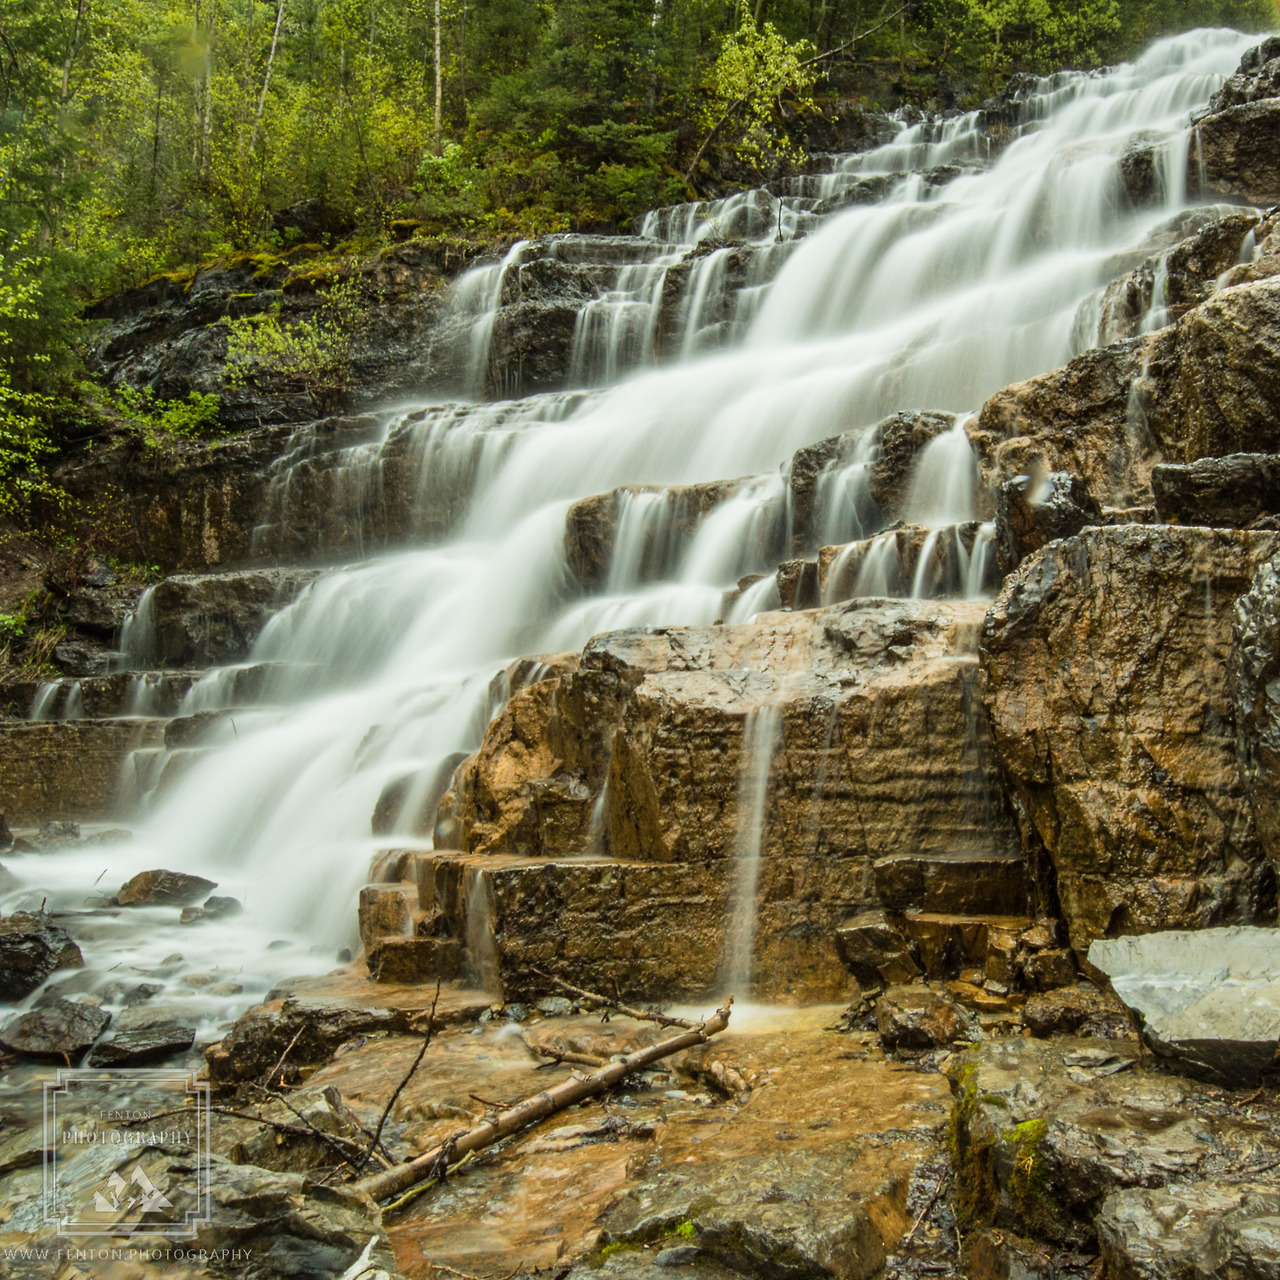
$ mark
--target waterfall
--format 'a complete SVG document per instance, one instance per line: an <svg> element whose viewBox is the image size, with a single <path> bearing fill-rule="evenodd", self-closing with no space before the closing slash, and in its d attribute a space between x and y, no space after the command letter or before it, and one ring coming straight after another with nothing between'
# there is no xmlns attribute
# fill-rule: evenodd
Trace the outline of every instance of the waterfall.
<svg viewBox="0 0 1280 1280"><path fill-rule="evenodd" d="M263 997L280 977L328 970L355 938L355 900L372 858L388 841L371 834L370 818L385 787L409 775L434 776L454 754L476 750L495 705L490 683L514 656L572 650L611 627L714 623L744 574L773 574L786 533L786 490L777 469L801 446L865 430L892 412L925 408L970 415L997 389L1061 365L1094 338L1076 327L1076 315L1116 269L1152 256L1149 239L1191 196L1169 185L1163 207L1133 210L1120 196L1119 159L1137 134L1167 134L1173 163L1185 163L1189 120L1234 70L1251 37L1203 30L1158 42L1137 60L1098 74L1064 73L1026 87L1008 145L992 146L978 114L903 125L886 145L832 161L829 175L776 196L762 191L650 213L636 242L650 263L684 245L746 239L747 281L723 312L743 333L714 352L669 350L663 363L617 369L621 379L599 388L486 403L400 405L349 447L365 486L394 454L407 477L401 546L327 571L265 627L245 665L264 673L254 699L237 694L237 673L210 673L188 694L188 707L237 706L231 729L161 791L129 843L5 858L21 887L5 894L0 909L78 906L95 880L114 888L136 872L160 866L206 876L246 905L243 916L190 929L137 928L138 916L107 920L85 945L88 964L155 969L180 950L182 974L236 968L237 993L208 1015L221 1018ZM650 580L620 560L607 592L583 596L564 560L565 513L572 501L623 486L674 486L752 476ZM442 340L458 341L460 376L474 398L485 393L497 317L517 297L528 244L456 285ZM927 448L908 496L908 519L940 527L974 519L974 463L961 420ZM753 917L768 769L779 713L759 711L750 726L735 902ZM858 595L900 590L896 535L875 539L859 567ZM155 665L151 591L122 634L123 666L136 670ZM728 953L742 996L753 940L749 922L734 922ZM336 467L348 450L312 435L300 440L294 482L329 449ZM349 509L329 504L336 527L376 518L370 489ZM718 316L709 264L702 303L689 300L689 326ZM732 608L769 607L769 586L752 583ZM844 498L841 536L868 532L856 505ZM946 164L963 168L942 185L904 176ZM813 202L854 192L877 196L822 212ZM969 558L969 594L990 539L980 537ZM281 475L281 528L290 527L289 479ZM343 542L344 555L390 542L390 537ZM857 471L829 484L861 493ZM557 251L586 253L584 236Z"/></svg>
<svg viewBox="0 0 1280 1280"><path fill-rule="evenodd" d="M773 756L779 740L782 714L776 705L765 705L751 711L744 722L735 829L736 839L732 862L723 954L721 988L741 1000L749 999L753 974L761 858L766 832L766 810Z"/></svg>

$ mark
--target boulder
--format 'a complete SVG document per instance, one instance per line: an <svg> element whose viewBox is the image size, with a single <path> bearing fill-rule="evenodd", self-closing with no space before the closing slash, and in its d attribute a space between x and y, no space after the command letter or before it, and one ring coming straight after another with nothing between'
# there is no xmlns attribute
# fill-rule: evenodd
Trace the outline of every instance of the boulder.
<svg viewBox="0 0 1280 1280"><path fill-rule="evenodd" d="M1247 589L1256 569L1277 550L1277 534L1152 526L1120 526L1088 531L1035 553L1010 576L986 616L980 645L982 695L1032 865L1041 847L1048 853L1071 944L1082 953L1094 938L1252 920L1266 908L1269 880L1261 846L1238 774L1228 669L1234 601Z"/></svg>
<svg viewBox="0 0 1280 1280"><path fill-rule="evenodd" d="M122 885L115 897L116 904L123 906L148 906L165 905L188 906L207 896L218 884L199 876L159 869L139 873Z"/></svg>
<svg viewBox="0 0 1280 1280"><path fill-rule="evenodd" d="M1027 476L1017 477L1002 484L997 494L996 521L997 563L1002 573L1008 574L1028 555L1053 540L1073 536L1088 526L1097 526L1103 523L1102 512L1083 483L1067 472L1053 472L1039 480Z"/></svg>
<svg viewBox="0 0 1280 1280"><path fill-rule="evenodd" d="M1127 1189L1189 1182L1218 1170L1232 1174L1280 1157L1274 1136L1191 1080L1143 1066L1136 1042L1064 1037L990 1040L948 1061L945 1068L957 1092L952 1124L957 1214L964 1234L986 1226L1084 1249L1094 1242L1093 1218L1108 1196Z"/></svg>
<svg viewBox="0 0 1280 1280"><path fill-rule="evenodd" d="M111 1014L92 1004L58 999L44 1006L11 1019L0 1031L0 1046L18 1054L39 1059L66 1060L78 1057L96 1040L111 1022Z"/></svg>
<svg viewBox="0 0 1280 1280"><path fill-rule="evenodd" d="M1124 1005L1115 997L1086 984L1079 984L1029 996L1022 1010L1022 1022L1037 1037L1056 1035L1093 1036L1109 1039L1123 1039L1130 1035L1130 1017Z"/></svg>
<svg viewBox="0 0 1280 1280"><path fill-rule="evenodd" d="M1280 872L1280 555L1259 566L1247 592L1236 602L1234 640L1230 661L1230 685L1236 732L1237 760L1241 781L1250 800L1259 838L1274 867Z"/></svg>
<svg viewBox="0 0 1280 1280"><path fill-rule="evenodd" d="M890 987L875 1003L875 1014L880 1041L887 1049L928 1049L939 1048L961 1040L973 1040L978 1034L975 1025L966 1013L951 1000L924 985Z"/></svg>
<svg viewBox="0 0 1280 1280"><path fill-rule="evenodd" d="M91 1067L109 1067L142 1065L160 1061L191 1048L195 1040L196 1026L184 1019L179 1009L148 1005L126 1009L114 1019L109 1034L93 1046L88 1062Z"/></svg>
<svg viewBox="0 0 1280 1280"><path fill-rule="evenodd" d="M1187 464L1163 464L1153 467L1152 488L1157 512L1162 521L1214 527L1245 528L1263 516L1280 514L1280 454L1260 454L1255 453L1203 459Z"/></svg>
<svg viewBox="0 0 1280 1280"><path fill-rule="evenodd" d="M1280 99L1270 97L1223 107L1199 118L1192 145L1198 156L1204 179L1202 194L1242 196L1251 204L1266 208L1280 202L1280 160L1277 156L1277 142L1280 138ZM1275 73L1273 59L1266 72L1268 78Z"/></svg>
<svg viewBox="0 0 1280 1280"><path fill-rule="evenodd" d="M1104 1202L1096 1220L1099 1247L1111 1280L1209 1280L1210 1276L1231 1280L1261 1280L1280 1274L1280 1195L1272 1185L1209 1181L1187 1185L1128 1189L1111 1194Z"/></svg>
<svg viewBox="0 0 1280 1280"><path fill-rule="evenodd" d="M204 919L217 919L233 917L243 913L243 906L236 898L221 896L210 896L200 907L188 906L182 908L179 919L181 924L192 924Z"/></svg>
<svg viewBox="0 0 1280 1280"><path fill-rule="evenodd" d="M876 425L877 446L869 477L869 486L872 497L887 521L907 518L906 505L918 458L928 444L954 427L957 415L941 412L902 412L890 416Z"/></svg>
<svg viewBox="0 0 1280 1280"><path fill-rule="evenodd" d="M880 910L862 914L837 930L836 938L841 959L862 986L873 989L882 985L908 982L922 973L914 954L910 941L904 932Z"/></svg>
<svg viewBox="0 0 1280 1280"><path fill-rule="evenodd" d="M1215 928L1191 932L1174 931L1093 942L1089 950L1089 962L1108 976L1117 995L1139 1016L1146 1041L1159 1053L1176 1060L1183 1069L1237 1086L1254 1085L1266 1074L1280 1068L1276 1053L1280 1040L1280 928Z"/></svg>
<svg viewBox="0 0 1280 1280"><path fill-rule="evenodd" d="M84 962L79 948L67 932L44 915L20 913L0 919L0 999L16 1004L39 987L54 971L63 968L81 968Z"/></svg>

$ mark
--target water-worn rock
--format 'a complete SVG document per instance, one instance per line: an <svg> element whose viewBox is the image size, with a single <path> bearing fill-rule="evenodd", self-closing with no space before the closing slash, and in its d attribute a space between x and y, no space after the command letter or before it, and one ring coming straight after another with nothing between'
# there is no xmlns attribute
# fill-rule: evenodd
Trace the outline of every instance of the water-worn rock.
<svg viewBox="0 0 1280 1280"><path fill-rule="evenodd" d="M987 533L977 521L936 528L920 525L904 525L853 543L820 547L817 560L817 583L822 602L832 603L851 598L898 596L965 596L995 589L999 579L994 557L986 555ZM980 570L973 569L975 555L983 560Z"/></svg>
<svg viewBox="0 0 1280 1280"><path fill-rule="evenodd" d="M1010 576L986 617L981 644L983 698L1030 856L1042 845L1052 862L1058 895L1074 948L1084 950L1095 937L1248 921L1265 908L1270 879L1238 774L1227 670L1234 600L1246 590L1257 567L1277 549L1275 534L1146 526L1096 529L1044 548Z"/></svg>
<svg viewBox="0 0 1280 1280"><path fill-rule="evenodd" d="M0 737L0 808L14 823L36 825L47 819L75 819L99 821L114 810L122 767L135 750L158 743L161 731L156 723L133 720L61 721L8 723Z"/></svg>
<svg viewBox="0 0 1280 1280"><path fill-rule="evenodd" d="M1093 942L1089 950L1090 963L1108 975L1117 994L1141 1019L1145 1038L1157 1052L1176 1059L1183 1068L1238 1086L1256 1084L1264 1074L1280 1068L1276 1050L1280 1042L1280 928L1217 928L1191 932L1175 931Z"/></svg>
<svg viewBox="0 0 1280 1280"><path fill-rule="evenodd" d="M1113 996L1087 985L1082 984L1031 995L1022 1009L1022 1023L1036 1036L1064 1035L1093 1036L1109 1039L1122 1039L1132 1034L1129 1014L1123 1004Z"/></svg>
<svg viewBox="0 0 1280 1280"><path fill-rule="evenodd" d="M188 906L207 896L218 884L202 877L190 874L159 869L139 873L126 882L115 895L116 902L123 906L144 906L165 905Z"/></svg>
<svg viewBox="0 0 1280 1280"><path fill-rule="evenodd" d="M1262 516L1280 514L1280 454L1236 454L1218 458L1207 458L1188 464L1161 464L1152 469L1152 488L1157 512L1162 520L1191 525L1245 528Z"/></svg>
<svg viewBox="0 0 1280 1280"><path fill-rule="evenodd" d="M0 1031L0 1046L25 1056L41 1059L63 1060L77 1057L96 1040L111 1022L111 1014L91 1004L62 999L57 999L39 1008L13 1018Z"/></svg>
<svg viewBox="0 0 1280 1280"><path fill-rule="evenodd" d="M1247 592L1236 602L1234 640L1230 660L1230 685L1237 739L1237 758L1241 781L1249 798L1260 841L1273 865L1280 872L1280 556L1260 565Z"/></svg>
<svg viewBox="0 0 1280 1280"><path fill-rule="evenodd" d="M965 1012L951 1000L924 985L890 987L876 1002L875 1011L878 1033L882 1044L891 1049L931 1049L975 1037L975 1025Z"/></svg>
<svg viewBox="0 0 1280 1280"><path fill-rule="evenodd" d="M957 1212L965 1229L988 1225L1041 1239L1086 1246L1094 1236L1093 1219L1106 1197L1125 1188L1157 1186L1237 1174L1280 1157L1280 1143L1264 1117L1252 1117L1192 1081L1144 1066L1135 1042L1066 1038L989 1041L946 1064L957 1091L954 1117Z"/></svg>
<svg viewBox="0 0 1280 1280"><path fill-rule="evenodd" d="M714 509L742 489L742 479L687 486L627 486L577 501L566 512L565 559L571 573L583 587L593 590L603 588L609 578L619 532L639 539L639 545L630 548L635 556L628 582L659 580L673 572L677 558L700 523Z"/></svg>
<svg viewBox="0 0 1280 1280"><path fill-rule="evenodd" d="M1029 554L1055 539L1070 537L1089 527L1103 524L1102 512L1082 482L1066 472L1053 472L1038 481L1030 477L1017 477L1002 484L997 495L996 518L997 562L1002 573L1008 574Z"/></svg>
<svg viewBox="0 0 1280 1280"><path fill-rule="evenodd" d="M563 857L588 853L647 865L649 877L669 863L670 909L684 922L701 913L700 939L712 940L723 927L740 837L742 779L751 759L769 760L758 885L757 975L770 989L839 998L847 979L835 951L835 928L878 902L873 863L891 855L1008 853L1013 845L974 696L972 639L982 606L961 602L883 601L814 613L765 615L744 626L618 632L598 637L587 646L577 670L521 690L490 727L480 752L461 767L441 805L441 824L457 847L472 853ZM517 917L500 932L499 952L526 933ZM667 931L659 908L646 925L659 936ZM553 948L548 963L564 964Z"/></svg>
<svg viewBox="0 0 1280 1280"><path fill-rule="evenodd" d="M58 968L81 968L84 962L80 949L64 929L43 915L17 913L0 920L0 999L15 1003L23 999L38 987Z"/></svg>
<svg viewBox="0 0 1280 1280"><path fill-rule="evenodd" d="M183 1019L181 1009L146 1004L125 1010L114 1018L108 1035L94 1045L89 1057L89 1065L95 1067L111 1067L154 1063L189 1049L195 1041L196 1026Z"/></svg>
<svg viewBox="0 0 1280 1280"><path fill-rule="evenodd" d="M240 660L246 656L271 614L288 605L316 576L315 571L300 569L259 569L212 575L174 575L157 584L150 598L151 644L147 659L160 665L195 666Z"/></svg>
<svg viewBox="0 0 1280 1280"><path fill-rule="evenodd" d="M1107 1197L1096 1220L1099 1245L1109 1276L1115 1280L1265 1280L1280 1274L1280 1194L1268 1185L1215 1182L1183 1186L1126 1189Z"/></svg>

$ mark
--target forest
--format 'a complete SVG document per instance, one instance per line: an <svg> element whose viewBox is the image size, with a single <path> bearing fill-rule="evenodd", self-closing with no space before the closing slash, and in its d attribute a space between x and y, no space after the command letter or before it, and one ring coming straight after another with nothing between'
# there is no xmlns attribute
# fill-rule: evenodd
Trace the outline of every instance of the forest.
<svg viewBox="0 0 1280 1280"><path fill-rule="evenodd" d="M617 229L646 208L698 195L723 194L726 157L750 178L802 161L805 122L837 97L869 107L971 108L1015 76L1120 60L1163 32L1204 24L1266 30L1276 19L1272 0L660 0L143 0L9 0L0 19L0 444L0 515L22 517L44 480L40 463L55 421L87 398L76 357L82 309L93 298L235 253L362 255L393 238L462 235L485 242L556 231ZM165 423L194 429L209 416L209 405L165 408ZM153 408L124 399L112 410L157 422Z"/></svg>

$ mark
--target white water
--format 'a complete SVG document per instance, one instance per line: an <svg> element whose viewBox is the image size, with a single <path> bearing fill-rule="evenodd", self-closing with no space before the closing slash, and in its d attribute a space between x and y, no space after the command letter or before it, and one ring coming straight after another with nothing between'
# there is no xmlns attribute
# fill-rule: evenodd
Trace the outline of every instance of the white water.
<svg viewBox="0 0 1280 1280"><path fill-rule="evenodd" d="M407 774L434 775L451 754L475 748L494 709L489 681L513 655L578 648L595 632L622 625L714 622L738 576L767 568L754 544L783 507L778 469L800 445L869 426L891 411L926 407L971 413L992 390L1063 363L1080 344L1075 316L1105 282L1104 265L1123 250L1139 251L1151 230L1183 207L1189 113L1209 99L1252 41L1228 32L1199 32L1160 43L1138 62L1103 75L1065 75L1046 82L1026 105L1027 126L992 166L933 189L904 178L880 204L850 206L786 249L777 278L751 295L752 325L738 348L646 371L589 396L543 396L473 411L433 407L413 418L436 432L421 458L420 486L430 490L460 455L470 498L447 540L325 574L267 627L252 658L281 664L267 685L268 706L237 712L214 749L174 784L127 845L5 860L24 883L2 906L80 905L96 882L109 892L138 870L160 866L207 875L247 907L241 918L178 930L167 911L137 911L97 923L84 944L94 967L151 970L179 951L165 970L190 1000L183 976L230 971L243 992L205 1005L212 1017L252 1002L278 977L332 967L338 948L354 943L356 894L375 850L390 842L370 836L370 816L383 787ZM561 554L564 514L571 500L625 483L684 484L742 475L762 477L710 519L664 582L617 581L606 595L583 598L572 585ZM984 156L987 143L970 117L903 130L893 144L846 162L846 179ZM482 386L496 308L525 248L517 246L502 264L468 276L457 287L471 386ZM1152 128L1170 133L1165 206L1136 212L1126 209L1115 164L1128 135ZM662 213L651 229L675 241L742 219L751 236L779 202L756 196ZM921 514L937 524L964 517L967 481L943 473L941 490L918 494ZM147 665L146 598L125 645L136 666ZM930 463L969 467L952 436ZM192 704L217 705L218 675Z"/></svg>

